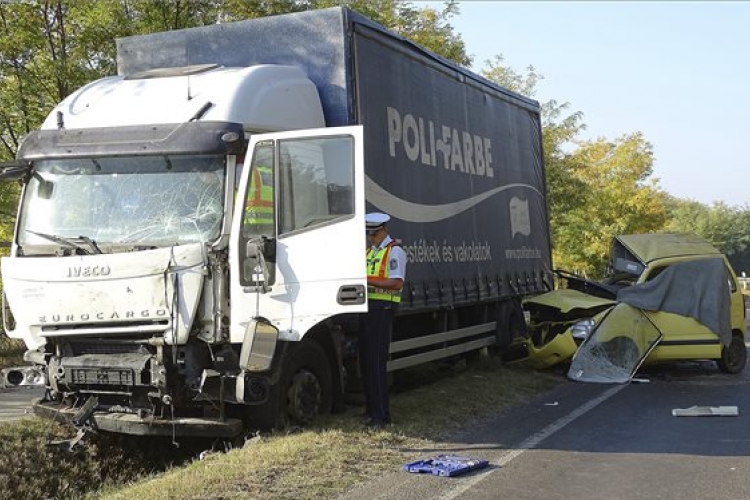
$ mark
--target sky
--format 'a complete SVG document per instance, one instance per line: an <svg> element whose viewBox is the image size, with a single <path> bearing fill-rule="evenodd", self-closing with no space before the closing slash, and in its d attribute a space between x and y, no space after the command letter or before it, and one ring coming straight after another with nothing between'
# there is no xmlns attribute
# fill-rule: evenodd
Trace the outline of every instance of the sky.
<svg viewBox="0 0 750 500"><path fill-rule="evenodd" d="M654 153L654 175L662 189L675 196L708 204L720 201L739 208L750 204L750 1L713 2L590 2L500 2L486 1L459 1L460 14L451 18L450 23L465 42L467 52L473 59L475 72L487 66L485 62L502 53L504 64L521 73L531 64L545 78L538 84L536 99L542 102L552 99L570 103L569 111L581 111L587 128L581 135L582 139L605 138L611 140L640 130L652 145ZM439 9L443 2L414 2Z"/></svg>

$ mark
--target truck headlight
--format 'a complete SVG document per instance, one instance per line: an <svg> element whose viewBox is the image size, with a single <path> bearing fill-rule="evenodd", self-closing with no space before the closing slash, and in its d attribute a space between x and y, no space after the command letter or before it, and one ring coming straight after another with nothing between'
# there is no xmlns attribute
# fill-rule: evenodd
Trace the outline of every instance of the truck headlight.
<svg viewBox="0 0 750 500"><path fill-rule="evenodd" d="M576 323L570 328L573 339L581 341L585 340L589 335L593 329L595 323L593 319L585 319Z"/></svg>

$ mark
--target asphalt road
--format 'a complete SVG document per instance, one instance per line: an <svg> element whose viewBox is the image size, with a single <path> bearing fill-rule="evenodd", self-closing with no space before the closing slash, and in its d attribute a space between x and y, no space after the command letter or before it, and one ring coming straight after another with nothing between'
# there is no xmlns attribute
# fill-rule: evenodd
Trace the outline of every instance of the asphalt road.
<svg viewBox="0 0 750 500"><path fill-rule="evenodd" d="M43 390L38 388L18 388L0 389L0 422L11 421L26 417L32 417L33 413L30 408L30 403L32 399L42 397L43 395Z"/></svg>
<svg viewBox="0 0 750 500"><path fill-rule="evenodd" d="M470 499L564 500L712 499L750 499L750 367L741 376L732 376L719 373L713 363L689 363L642 370L638 376L648 378L649 383L622 385L601 385L570 382L537 400L498 416L433 449L413 450L415 459L428 459L442 453L490 460L490 467L465 476L450 478L397 471L359 486L342 497L347 500L396 499ZM739 406L739 416L672 417L672 409L694 406Z"/></svg>

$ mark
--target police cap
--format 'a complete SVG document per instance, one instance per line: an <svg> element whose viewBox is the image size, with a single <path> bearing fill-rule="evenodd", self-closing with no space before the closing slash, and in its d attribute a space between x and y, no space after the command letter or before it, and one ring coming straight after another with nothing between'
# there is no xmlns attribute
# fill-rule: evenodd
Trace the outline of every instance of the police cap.
<svg viewBox="0 0 750 500"><path fill-rule="evenodd" d="M390 220L390 216L383 213L375 212L366 214L365 219L367 232L371 233L376 231L386 224Z"/></svg>

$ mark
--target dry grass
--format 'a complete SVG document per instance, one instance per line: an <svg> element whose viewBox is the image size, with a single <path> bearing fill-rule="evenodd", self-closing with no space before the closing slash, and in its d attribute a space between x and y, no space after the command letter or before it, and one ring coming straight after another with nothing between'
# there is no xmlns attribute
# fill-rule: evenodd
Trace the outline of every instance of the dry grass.
<svg viewBox="0 0 750 500"><path fill-rule="evenodd" d="M462 370L442 371L432 365L406 375L412 385L418 386L392 395L392 410L396 424L382 431L368 431L361 425L361 408L352 408L346 414L327 418L315 427L292 433L276 434L248 441L244 447L225 454L217 454L128 487L99 492L101 498L123 500L175 498L186 499L306 499L329 498L374 475L393 470L413 457L404 450L422 448L458 427L527 400L532 396L548 390L561 381L559 377L527 370L506 367L493 360L486 360L477 366Z"/></svg>

